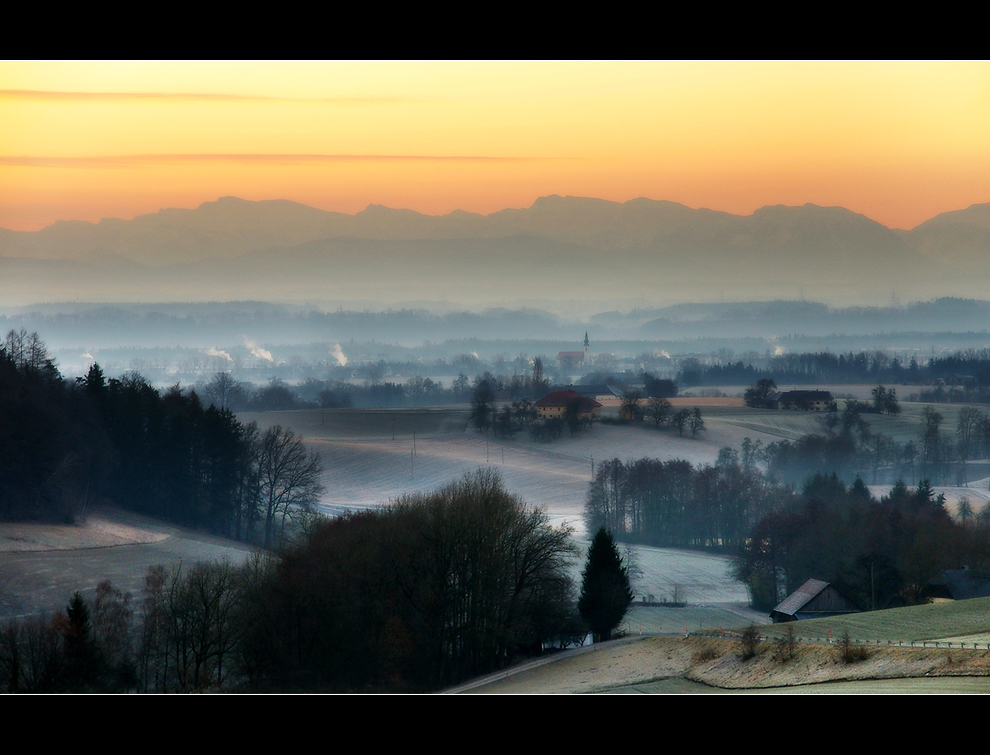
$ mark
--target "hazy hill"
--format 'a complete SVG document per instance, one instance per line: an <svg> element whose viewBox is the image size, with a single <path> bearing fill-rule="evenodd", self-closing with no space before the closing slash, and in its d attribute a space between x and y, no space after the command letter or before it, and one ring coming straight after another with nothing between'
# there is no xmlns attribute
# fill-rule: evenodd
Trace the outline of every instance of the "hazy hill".
<svg viewBox="0 0 990 755"><path fill-rule="evenodd" d="M227 197L191 210L169 209L132 219L57 223L34 233L0 232L0 297L9 304L60 299L125 301L246 299L329 301L365 299L383 302L415 299L455 301L474 305L526 301L600 300L687 300L800 298L807 295L831 303L872 303L878 283L885 298L894 287L902 298L928 299L940 295L983 296L990 262L990 204L941 215L909 231L894 231L861 215L836 207L766 207L746 217L640 198L622 204L598 199L553 196L540 198L530 208L505 210L485 216L460 211L437 217L374 205L354 215L322 211L289 201L253 202Z"/></svg>
<svg viewBox="0 0 990 755"><path fill-rule="evenodd" d="M921 224L904 236L905 242L918 251L940 264L956 266L968 269L975 266L985 269L990 255L990 203L972 205L966 209L941 214Z"/></svg>

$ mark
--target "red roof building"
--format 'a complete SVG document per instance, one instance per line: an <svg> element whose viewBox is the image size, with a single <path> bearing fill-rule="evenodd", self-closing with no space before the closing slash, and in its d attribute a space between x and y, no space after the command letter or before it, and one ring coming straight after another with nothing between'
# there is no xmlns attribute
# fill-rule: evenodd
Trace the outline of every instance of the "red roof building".
<svg viewBox="0 0 990 755"><path fill-rule="evenodd" d="M538 417L542 419L559 418L564 418L569 407L575 406L579 418L583 420L598 419L602 404L571 389L551 392L538 400L535 404Z"/></svg>

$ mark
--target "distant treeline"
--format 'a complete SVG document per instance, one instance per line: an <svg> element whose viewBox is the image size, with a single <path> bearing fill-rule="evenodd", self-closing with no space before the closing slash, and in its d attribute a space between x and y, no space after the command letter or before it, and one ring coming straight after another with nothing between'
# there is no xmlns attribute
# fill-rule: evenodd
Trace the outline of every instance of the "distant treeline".
<svg viewBox="0 0 990 755"><path fill-rule="evenodd" d="M912 356L906 363L896 356L892 357L882 351L835 354L829 352L783 354L770 357L766 366L759 366L741 361L705 365L697 361L681 365L677 381L682 388L692 385L750 385L761 379L773 379L778 385L789 384L860 383L912 384L945 382L965 390L986 392L990 385L990 349L970 350L943 357L932 357L923 362Z"/></svg>
<svg viewBox="0 0 990 755"><path fill-rule="evenodd" d="M580 383L603 383L610 379L620 386L645 386L644 396L664 397L677 395L678 390L701 386L752 385L762 380L772 380L778 385L866 384L914 385L914 393L901 392L900 399L930 402L990 402L990 349L970 350L942 357L932 357L923 362L912 356L906 363L881 351L835 354L829 352L786 354L748 361L706 363L696 357L674 360L666 359L647 370L618 372L605 367L588 373ZM539 398L558 373L554 368L540 366L541 379L533 379L533 361L528 358L513 366L513 376L504 374L508 362L492 363L466 356L452 363L415 364L383 361L362 365L353 371L364 380L359 385L352 380L308 378L292 385L276 377L260 388L232 378L232 373L224 370L196 386L200 394L213 400L220 395L224 405L237 411L259 411L314 407L330 408L424 406L467 402L482 380L508 399ZM455 369L462 371L448 386L423 374ZM658 377L658 370L673 370L676 363L676 380ZM405 380L389 379L394 374L416 374ZM217 387L219 379L226 381L227 386Z"/></svg>
<svg viewBox="0 0 990 755"><path fill-rule="evenodd" d="M780 440L763 447L760 441L749 444L750 453L765 465L770 472L781 479L796 484L817 473L832 474L849 484L857 477L869 479L871 483L928 480L935 484L967 484L967 462L990 457L990 416L970 405L958 410L955 426L946 428L945 416L930 405L923 409L916 437L902 442L873 428L863 417L871 412L898 413L895 392L878 385L874 390L874 401L870 404L853 400L847 401L844 410L824 412L822 418L824 432L807 434L793 441Z"/></svg>
<svg viewBox="0 0 990 755"><path fill-rule="evenodd" d="M688 340L762 339L766 332L800 334L820 339L871 336L875 334L940 336L985 330L990 310L990 302L965 299L944 298L902 306L837 308L806 301L787 301L686 304L592 314L586 322L573 322L545 310L489 308L479 312L462 311L442 313L410 308L381 311L321 311L314 308L256 301L131 304L61 304L41 305L0 313L0 328L43 331L52 343L98 343L100 348L137 343L167 347L180 343L199 342L207 331L215 343L240 344L246 335L259 342L281 343L288 333L295 344L356 341L415 343L463 340L462 349L470 352L486 341L510 339L514 347L555 354L562 339L579 340L590 325L594 342L652 342L667 351Z"/></svg>
<svg viewBox="0 0 990 755"><path fill-rule="evenodd" d="M260 389L234 379L229 372L218 372L210 381L196 385L196 389L205 401L237 411L273 411L312 408L350 408L428 406L470 402L482 386L492 394L492 400L519 400L524 398L537 399L549 390L549 383L539 371L508 377L486 371L470 379L463 372L446 387L439 381L426 377L414 377L402 382L374 380L361 385L341 380L308 379L294 386L275 378Z"/></svg>
<svg viewBox="0 0 990 755"><path fill-rule="evenodd" d="M229 409L203 405L195 392L183 393L177 386L161 394L136 373L109 380L95 363L83 379L64 381L36 334L11 331L0 348L0 519L70 521L95 503L108 502L165 520L209 530L225 536L273 545L289 517L314 503L320 491L318 458L307 453L298 437L278 426L260 433L254 425L242 425Z"/></svg>
<svg viewBox="0 0 990 755"><path fill-rule="evenodd" d="M242 343L245 335L262 342L279 342L290 332L294 343L323 342L329 336L340 342L352 340L401 342L468 338L497 339L526 333L530 338L560 339L562 329L575 339L581 337L580 325L565 326L555 314L531 309L516 310L492 308L479 312L462 311L440 314L421 309L392 309L384 311L323 311L295 306L248 301L244 302L66 305L55 307L37 306L22 314L0 315L0 325L50 333L60 342L92 342L94 334L104 343L144 343L170 346L176 343L198 342L207 330L217 342Z"/></svg>

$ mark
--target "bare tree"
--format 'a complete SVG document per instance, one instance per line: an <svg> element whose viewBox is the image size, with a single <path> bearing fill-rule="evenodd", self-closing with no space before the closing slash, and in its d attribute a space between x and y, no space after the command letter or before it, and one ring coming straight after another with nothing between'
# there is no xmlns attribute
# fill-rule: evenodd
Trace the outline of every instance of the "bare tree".
<svg viewBox="0 0 990 755"><path fill-rule="evenodd" d="M659 397L650 397L648 404L648 414L658 428L669 421L673 412L671 403L667 398Z"/></svg>
<svg viewBox="0 0 990 755"><path fill-rule="evenodd" d="M322 468L318 454L307 452L301 439L291 431L276 425L266 431L259 440L257 460L260 513L264 520L264 547L270 548L283 536L286 521L296 514L311 510L318 500L324 489L320 482Z"/></svg>
<svg viewBox="0 0 990 755"><path fill-rule="evenodd" d="M696 437L698 432L705 429L704 421L699 407L695 407L689 420L689 424L692 432L692 437Z"/></svg>
<svg viewBox="0 0 990 755"><path fill-rule="evenodd" d="M37 332L28 333L26 329L22 328L18 331L11 329L7 334L3 343L2 348L18 369L39 372L43 372L47 369L51 374L56 372L55 365L48 354L46 346L39 336Z"/></svg>
<svg viewBox="0 0 990 755"><path fill-rule="evenodd" d="M222 371L216 373L202 391L207 401L221 409L228 409L241 402L246 398L246 391L232 376L230 372Z"/></svg>
<svg viewBox="0 0 990 755"><path fill-rule="evenodd" d="M92 613L94 636L101 653L101 660L111 677L110 681L114 689L125 689L132 686L136 680L136 672L132 642L133 618L134 611L130 604L131 595L116 588L108 580L104 580L97 587Z"/></svg>
<svg viewBox="0 0 990 755"><path fill-rule="evenodd" d="M745 390L744 397L745 402L748 407L762 408L767 406L770 398L776 390L777 386L773 380L768 378L758 379L756 384Z"/></svg>
<svg viewBox="0 0 990 755"><path fill-rule="evenodd" d="M632 389L623 390L620 409L620 417L623 421L628 422L640 419L643 415L642 411L639 405L642 397L639 391Z"/></svg>
<svg viewBox="0 0 990 755"><path fill-rule="evenodd" d="M150 568L146 581L145 613L141 654L141 667L145 689L160 691L198 689L209 687L222 687L233 665L232 658L242 629L236 618L239 597L238 571L226 559L213 563L200 563L188 569L179 564L168 570L161 566Z"/></svg>
<svg viewBox="0 0 990 755"><path fill-rule="evenodd" d="M545 389L546 385L544 375L544 370L542 358L537 356L533 361L531 384L531 388L534 393L542 393Z"/></svg>
<svg viewBox="0 0 990 755"><path fill-rule="evenodd" d="M970 406L961 407L958 415L956 432L957 440L957 446L960 456L963 461L970 457L973 450L974 443L977 439L983 415L977 408Z"/></svg>
<svg viewBox="0 0 990 755"><path fill-rule="evenodd" d="M687 408L683 408L672 414L671 423L679 431L679 435L683 436L684 427L688 426L691 416L691 412Z"/></svg>

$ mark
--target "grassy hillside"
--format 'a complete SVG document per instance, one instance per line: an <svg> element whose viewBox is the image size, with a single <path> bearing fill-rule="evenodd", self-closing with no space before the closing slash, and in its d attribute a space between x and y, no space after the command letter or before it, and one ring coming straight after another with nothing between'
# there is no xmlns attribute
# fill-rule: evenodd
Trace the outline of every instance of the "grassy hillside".
<svg viewBox="0 0 990 755"><path fill-rule="evenodd" d="M865 639L896 643L900 642L950 640L957 642L963 637L968 642L986 643L990 637L990 597L966 600L943 602L925 605L852 614L834 618L806 620L792 624L795 634L803 638L827 638L830 632L834 639L840 638L847 631L852 639ZM769 636L782 637L786 635L788 624L761 627L761 633Z"/></svg>
<svg viewBox="0 0 990 755"><path fill-rule="evenodd" d="M869 646L853 659L846 656L838 640L832 644L798 644L792 648L777 641L760 641L749 658L742 642L735 638L687 637L641 637L595 646L560 656L538 667L530 667L477 686L471 691L483 693L644 693L651 694L741 692L879 694L990 693L990 650L957 647L963 635L968 645L978 633L990 631L990 598L852 615L846 618L799 622L792 625L800 638L819 634L839 636L847 629L853 637L887 640L929 640L929 647ZM760 627L762 633L784 637L786 626ZM931 640L953 638L955 647L932 648Z"/></svg>

